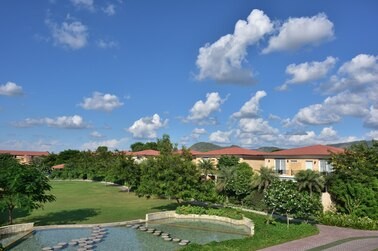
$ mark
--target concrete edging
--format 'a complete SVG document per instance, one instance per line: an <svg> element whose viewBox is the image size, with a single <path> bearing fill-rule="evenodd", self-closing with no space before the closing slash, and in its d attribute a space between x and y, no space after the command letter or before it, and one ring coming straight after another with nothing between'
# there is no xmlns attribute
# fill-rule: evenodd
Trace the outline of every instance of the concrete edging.
<svg viewBox="0 0 378 251"><path fill-rule="evenodd" d="M237 220L225 217L210 215L205 215L187 214L189 215L178 214L174 211L164 211L166 212L161 212L146 214L146 219L147 223L149 221L165 219L173 218L180 219L194 219L207 220L218 221L228 223L239 226L246 226L250 231L249 235L252 236L254 235L254 223L249 219L245 217L244 216L242 220Z"/></svg>
<svg viewBox="0 0 378 251"><path fill-rule="evenodd" d="M0 227L0 235L9 234L17 233L21 232L32 231L34 226L34 223L26 223L24 224L19 224L11 225Z"/></svg>

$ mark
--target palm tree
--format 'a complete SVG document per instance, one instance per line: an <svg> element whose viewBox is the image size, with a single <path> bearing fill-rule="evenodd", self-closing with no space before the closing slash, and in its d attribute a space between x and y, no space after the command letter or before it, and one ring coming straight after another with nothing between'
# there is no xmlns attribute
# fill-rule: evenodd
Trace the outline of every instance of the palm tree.
<svg viewBox="0 0 378 251"><path fill-rule="evenodd" d="M278 177L277 175L272 168L266 167L262 166L259 171L260 175L258 177L258 190L261 191L265 191L273 182L274 181L278 179Z"/></svg>
<svg viewBox="0 0 378 251"><path fill-rule="evenodd" d="M230 167L222 167L219 169L218 176L216 184L216 188L217 190L220 194L224 194L226 198L226 204L228 201L228 197L226 191L228 183L232 180L236 167L234 166Z"/></svg>
<svg viewBox="0 0 378 251"><path fill-rule="evenodd" d="M320 193L324 187L325 183L325 180L323 176L322 176L317 172L307 169L309 170L302 170L298 172L295 176L295 179L297 182L299 190L308 190L310 194L311 197L314 191L315 191Z"/></svg>
<svg viewBox="0 0 378 251"><path fill-rule="evenodd" d="M209 159L204 159L200 160L200 161L198 165L200 169L203 173L203 174L205 177L206 180L208 175L213 169L214 171L214 166L213 162Z"/></svg>

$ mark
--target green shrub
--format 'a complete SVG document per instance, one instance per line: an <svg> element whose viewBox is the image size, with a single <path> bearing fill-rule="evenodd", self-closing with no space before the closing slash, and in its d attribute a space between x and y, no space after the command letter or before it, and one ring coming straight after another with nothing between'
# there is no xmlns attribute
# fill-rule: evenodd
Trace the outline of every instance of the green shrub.
<svg viewBox="0 0 378 251"><path fill-rule="evenodd" d="M354 228L358 229L371 230L378 230L378 221L376 220L371 219L368 217L359 217L352 215L343 214L330 212L327 212L322 214L318 217L318 221L323 224L328 225L343 227Z"/></svg>
<svg viewBox="0 0 378 251"><path fill-rule="evenodd" d="M176 213L181 214L186 214L184 215L191 214L195 214L202 215L202 214L219 216L224 217L226 217L239 220L243 218L243 215L238 211L234 209L230 208L205 208L205 207L186 205L188 206L181 206L176 209Z"/></svg>

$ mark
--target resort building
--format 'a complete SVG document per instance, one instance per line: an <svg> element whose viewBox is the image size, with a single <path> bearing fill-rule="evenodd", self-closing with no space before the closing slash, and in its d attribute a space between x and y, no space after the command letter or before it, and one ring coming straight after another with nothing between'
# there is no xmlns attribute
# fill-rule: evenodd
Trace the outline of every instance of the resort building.
<svg viewBox="0 0 378 251"><path fill-rule="evenodd" d="M7 154L11 155L18 160L22 164L29 164L36 158L49 155L49 152L35 151L24 151L6 150L0 150L0 154Z"/></svg>
<svg viewBox="0 0 378 251"><path fill-rule="evenodd" d="M330 157L332 153L338 154L344 152L345 149L322 145L314 145L305 147L289 149L268 153L265 154L265 163L264 165L273 169L283 178L286 177L292 177L298 172L302 170L308 170L306 169L317 171L323 173L327 173L332 172L332 166L329 162Z"/></svg>

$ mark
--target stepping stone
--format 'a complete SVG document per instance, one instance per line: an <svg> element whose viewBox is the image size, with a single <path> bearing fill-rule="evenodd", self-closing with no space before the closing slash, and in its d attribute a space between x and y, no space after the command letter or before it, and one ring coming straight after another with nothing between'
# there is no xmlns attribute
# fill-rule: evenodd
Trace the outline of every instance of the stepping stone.
<svg viewBox="0 0 378 251"><path fill-rule="evenodd" d="M127 224L127 225L125 226L129 228L133 226L131 224Z"/></svg>
<svg viewBox="0 0 378 251"><path fill-rule="evenodd" d="M79 243L75 241L72 241L68 243L68 245L73 246L77 245Z"/></svg>
<svg viewBox="0 0 378 251"><path fill-rule="evenodd" d="M93 241L89 241L89 239L86 243L89 245L93 244L95 242Z"/></svg>
<svg viewBox="0 0 378 251"><path fill-rule="evenodd" d="M170 237L169 237L162 238L166 241L171 241L173 239Z"/></svg>
<svg viewBox="0 0 378 251"><path fill-rule="evenodd" d="M97 238L93 240L95 243L98 243L102 241L102 239L98 238Z"/></svg>
<svg viewBox="0 0 378 251"><path fill-rule="evenodd" d="M158 232L154 232L153 235L158 236L161 234Z"/></svg>
<svg viewBox="0 0 378 251"><path fill-rule="evenodd" d="M155 231L155 229L153 228L147 228L148 231Z"/></svg>
<svg viewBox="0 0 378 251"><path fill-rule="evenodd" d="M54 247L53 245L53 250L59 250L63 248L63 246L59 245L55 245Z"/></svg>
<svg viewBox="0 0 378 251"><path fill-rule="evenodd" d="M182 240L178 238L173 238L172 241L175 242L180 242Z"/></svg>
<svg viewBox="0 0 378 251"><path fill-rule="evenodd" d="M185 243L189 243L191 241L187 240L181 240L181 242Z"/></svg>
<svg viewBox="0 0 378 251"><path fill-rule="evenodd" d="M86 248L87 250L90 249L91 249L95 246L91 245L87 245L83 247Z"/></svg>
<svg viewBox="0 0 378 251"><path fill-rule="evenodd" d="M189 244L185 242L179 242L178 244L181 246L185 246Z"/></svg>
<svg viewBox="0 0 378 251"><path fill-rule="evenodd" d="M57 244L60 245L64 247L68 244L65 242L61 242Z"/></svg>
<svg viewBox="0 0 378 251"><path fill-rule="evenodd" d="M42 251L51 251L54 249L51 247L44 247L43 246Z"/></svg>
<svg viewBox="0 0 378 251"><path fill-rule="evenodd" d="M81 248L77 249L77 251L87 251L87 249L85 248Z"/></svg>

